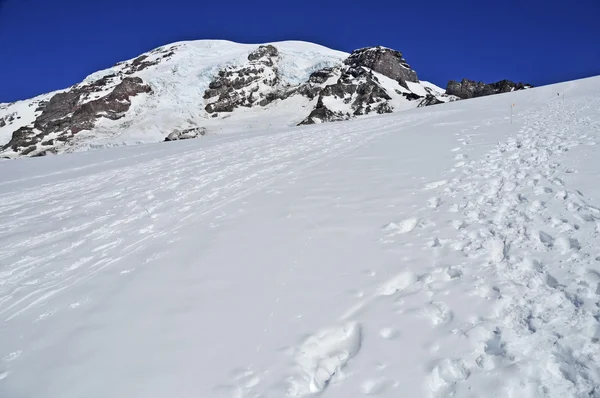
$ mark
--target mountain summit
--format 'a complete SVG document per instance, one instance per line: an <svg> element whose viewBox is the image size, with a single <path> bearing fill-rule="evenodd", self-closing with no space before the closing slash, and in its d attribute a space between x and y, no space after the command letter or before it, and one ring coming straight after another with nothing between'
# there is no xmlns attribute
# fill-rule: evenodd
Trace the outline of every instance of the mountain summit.
<svg viewBox="0 0 600 398"><path fill-rule="evenodd" d="M453 100L457 97L446 95L443 89L419 79L400 52L380 46L360 49L348 54L305 42L291 41L254 45L212 40L200 40L176 43L158 48L93 74L74 86L28 100L0 105L0 156L10 158L87 150L93 148L164 141L166 137L178 136L177 132L199 129L207 133L240 131L344 120L368 114L386 113Z"/></svg>

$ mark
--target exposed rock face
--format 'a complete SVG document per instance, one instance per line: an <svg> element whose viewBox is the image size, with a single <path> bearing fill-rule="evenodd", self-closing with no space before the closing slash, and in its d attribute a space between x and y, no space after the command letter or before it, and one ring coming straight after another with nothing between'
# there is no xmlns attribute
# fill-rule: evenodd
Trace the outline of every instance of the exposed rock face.
<svg viewBox="0 0 600 398"><path fill-rule="evenodd" d="M378 46L376 47L368 47L353 51L349 57L344 62L345 64L355 68L363 66L399 82L419 82L416 72L410 68L410 66L403 57L402 53L384 47Z"/></svg>
<svg viewBox="0 0 600 398"><path fill-rule="evenodd" d="M419 103L418 107L422 107L440 104L444 103L444 102L440 100L435 96L431 94L427 94L427 96Z"/></svg>
<svg viewBox="0 0 600 398"><path fill-rule="evenodd" d="M375 71L398 82L399 85L408 89L406 82L418 82L416 72L412 70L400 52L382 47L364 48L353 52L340 67L327 67L312 73L307 82L294 87L282 85L277 65L279 58L279 51L272 45L261 46L248 55L248 63L241 67L233 67L220 71L203 95L207 103L205 110L209 113L231 112L239 107L265 106L278 99L285 99L297 93L311 99L320 96L312 113L299 124L304 124L347 119L351 117L375 112L382 113L392 112L392 107L386 103L390 98L371 71ZM328 98L342 101L348 109L344 111L327 109ZM403 93L408 100L415 100L423 98L413 93Z"/></svg>
<svg viewBox="0 0 600 398"><path fill-rule="evenodd" d="M263 59L267 62L273 58L278 57L279 53L276 47L272 45L261 45L258 49L252 52L248 56L248 61L257 61Z"/></svg>
<svg viewBox="0 0 600 398"><path fill-rule="evenodd" d="M204 109L208 112L230 112L239 106L250 107L256 104L263 106L282 96L276 92L276 88L280 81L276 65L278 51L273 45L259 46L259 48L248 55L248 64L241 67L232 67L220 71L215 79L209 84L209 88L204 92L204 98L208 103Z"/></svg>
<svg viewBox="0 0 600 398"><path fill-rule="evenodd" d="M310 115L298 124L302 125L350 119L353 116L368 114L374 112L381 114L392 112L392 108L387 102L391 98L379 83L376 77L369 71L360 67L348 67L342 74L335 84L328 85L320 91L319 97L315 109L309 114ZM348 112L330 110L327 105L336 107L335 103L340 104L350 104Z"/></svg>
<svg viewBox="0 0 600 398"><path fill-rule="evenodd" d="M148 133L148 141L188 139L206 134L202 127L174 131L172 126L219 125L247 117L248 112L233 112L239 108L264 107L269 111L260 114L260 125L274 113L276 122L307 124L349 119L361 115L391 112L395 109L432 105L453 100L434 86L420 81L400 52L382 47L363 48L355 51L344 60L344 54L315 48L307 52L304 45L299 48L269 45L250 48L245 56L239 57L239 46L233 51L221 42L196 44L185 43L159 48L91 75L81 83L61 92L42 95L31 100L12 104L0 104L0 125L2 137L12 136L8 144L0 143L0 152L10 157L43 155L90 148L97 136L102 145L111 145L112 139L123 140L119 143L139 142L140 132ZM153 93L148 81L156 90L155 95L132 109L131 97ZM97 123L101 119L118 120L126 116L117 123ZM508 90L499 81L497 91ZM195 83L203 88L199 95ZM174 57L167 65L160 64ZM78 134L89 130L93 134ZM430 94L425 98L423 88ZM211 81L205 87L206 77Z"/></svg>
<svg viewBox="0 0 600 398"><path fill-rule="evenodd" d="M33 152L36 148L37 143L41 143L48 135L53 134L57 136L57 140L64 142L70 137L83 130L89 130L93 128L97 119L103 117L114 120L118 119L124 115L131 105L130 98L138 94L152 92L151 88L138 77L126 77L116 84L109 94L99 98L90 100L97 93L105 89L107 85L114 84L117 77L113 75L108 75L88 85L76 86L69 90L55 95L44 105L42 113L36 118L32 126L24 126L14 132L11 140L2 149L12 148L15 152L22 148L28 148L21 153L26 154Z"/></svg>
<svg viewBox="0 0 600 398"><path fill-rule="evenodd" d="M175 130L168 135L165 139L164 142L171 141L181 140L188 139L196 138L202 136L206 134L206 129L201 127L194 127L196 128L191 128L183 130Z"/></svg>
<svg viewBox="0 0 600 398"><path fill-rule="evenodd" d="M17 114L13 112L8 114L3 117L0 117L0 128L4 127L13 123L16 119L20 119L20 117L16 115Z"/></svg>
<svg viewBox="0 0 600 398"><path fill-rule="evenodd" d="M522 83L517 83L507 80L503 80L495 83L487 84L466 79L464 79L460 82L454 81L453 80L449 81L445 92L450 95L454 95L462 99L466 99L502 93L526 89L534 86Z"/></svg>
<svg viewBox="0 0 600 398"><path fill-rule="evenodd" d="M284 96L285 97L290 96L297 93L306 97L312 100L319 95L319 94L328 83L335 83L341 74L341 67L328 67L311 73L307 82L294 89L288 91Z"/></svg>

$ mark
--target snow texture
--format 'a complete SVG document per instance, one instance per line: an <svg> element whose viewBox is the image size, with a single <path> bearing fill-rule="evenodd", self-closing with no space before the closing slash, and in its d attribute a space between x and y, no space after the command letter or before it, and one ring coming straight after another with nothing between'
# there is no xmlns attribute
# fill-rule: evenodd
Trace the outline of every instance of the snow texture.
<svg viewBox="0 0 600 398"><path fill-rule="evenodd" d="M297 397L319 395L335 398L368 395L387 397L599 397L600 380L600 170L598 166L600 134L600 77L338 123L241 132L234 135L208 135L200 139L0 162L0 397ZM216 46L214 57L230 58ZM291 66L288 76L300 78ZM198 76L208 75L196 64Z"/></svg>

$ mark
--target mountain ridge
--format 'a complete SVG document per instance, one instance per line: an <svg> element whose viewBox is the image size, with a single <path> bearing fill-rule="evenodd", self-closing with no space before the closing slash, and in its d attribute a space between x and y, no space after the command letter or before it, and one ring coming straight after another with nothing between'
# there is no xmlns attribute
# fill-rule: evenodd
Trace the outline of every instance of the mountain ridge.
<svg viewBox="0 0 600 398"><path fill-rule="evenodd" d="M261 44L242 44L224 40L199 40L178 42L162 46L89 75L76 85L22 101L0 105L0 157L11 158L83 151L95 148L165 141L167 137L179 136L177 132L199 129L207 133L220 133L338 121L374 114L388 113L457 100L459 96L447 94L444 89L419 79L401 52L382 46L367 47L346 53L308 42L284 41ZM181 138L193 138L184 133Z"/></svg>

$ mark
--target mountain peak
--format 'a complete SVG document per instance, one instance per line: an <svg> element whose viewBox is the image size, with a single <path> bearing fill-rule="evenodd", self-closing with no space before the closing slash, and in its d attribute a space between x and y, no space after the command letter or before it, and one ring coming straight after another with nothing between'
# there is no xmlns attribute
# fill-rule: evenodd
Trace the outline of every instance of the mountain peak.
<svg viewBox="0 0 600 398"><path fill-rule="evenodd" d="M366 67L385 76L398 81L405 82L419 82L416 72L412 70L410 66L404 58L401 52L381 46L367 47L355 50L350 55L344 62L347 65L354 67Z"/></svg>

